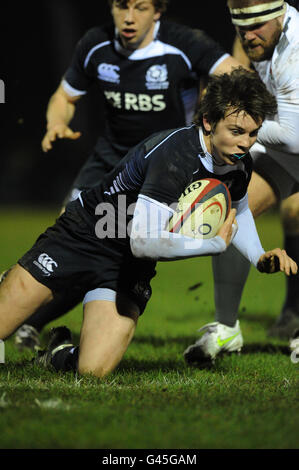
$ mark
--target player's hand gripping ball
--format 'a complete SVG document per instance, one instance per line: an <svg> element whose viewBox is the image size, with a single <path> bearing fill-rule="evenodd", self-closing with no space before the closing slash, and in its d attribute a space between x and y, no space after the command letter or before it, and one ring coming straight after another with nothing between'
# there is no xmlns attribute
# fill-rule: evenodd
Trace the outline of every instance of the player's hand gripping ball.
<svg viewBox="0 0 299 470"><path fill-rule="evenodd" d="M196 181L187 187L179 199L176 211L170 220L168 226L168 230L173 233L177 233L194 238L207 239L216 236L230 211L231 207L231 197L228 189L226 185L217 179L208 178Z"/></svg>

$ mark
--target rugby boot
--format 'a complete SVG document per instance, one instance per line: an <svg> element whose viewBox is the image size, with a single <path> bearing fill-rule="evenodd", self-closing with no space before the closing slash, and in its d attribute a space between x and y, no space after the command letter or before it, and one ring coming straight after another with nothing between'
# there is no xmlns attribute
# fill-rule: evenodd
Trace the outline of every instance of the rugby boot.
<svg viewBox="0 0 299 470"><path fill-rule="evenodd" d="M20 352L26 349L29 349L33 351L36 351L40 349L40 342L39 333L36 328L28 324L23 324L15 333L14 337L14 341L15 345Z"/></svg>
<svg viewBox="0 0 299 470"><path fill-rule="evenodd" d="M218 322L209 323L198 330L200 332L204 333L197 341L186 349L183 354L187 363L213 363L217 355L221 353L225 353L240 352L243 345L243 339L239 323L238 319L233 328Z"/></svg>
<svg viewBox="0 0 299 470"><path fill-rule="evenodd" d="M290 344L289 344L291 352L297 351L298 358L299 356L299 329L298 329L294 331L291 338L290 339Z"/></svg>
<svg viewBox="0 0 299 470"><path fill-rule="evenodd" d="M50 337L48 345L46 349L37 352L37 356L34 360L34 363L41 366L46 367L50 366L53 358L56 353L67 347L73 347L72 340L72 335L70 330L64 326L53 328L50 331Z"/></svg>

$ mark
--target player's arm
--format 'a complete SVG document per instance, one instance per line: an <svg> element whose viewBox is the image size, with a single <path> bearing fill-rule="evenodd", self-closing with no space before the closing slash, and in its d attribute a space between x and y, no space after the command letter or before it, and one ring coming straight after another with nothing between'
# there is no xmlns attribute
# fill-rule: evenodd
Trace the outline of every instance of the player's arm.
<svg viewBox="0 0 299 470"><path fill-rule="evenodd" d="M248 57L242 46L240 39L238 35L236 35L233 43L232 50L232 54L234 58L247 68L250 69L251 65L250 59Z"/></svg>
<svg viewBox="0 0 299 470"><path fill-rule="evenodd" d="M290 59L291 66L286 67L277 74L277 90L276 95L278 107L277 114L274 120L269 119L265 120L259 132L257 141L267 147L290 154L298 155L299 141L299 69L298 60L292 64Z"/></svg>
<svg viewBox="0 0 299 470"><path fill-rule="evenodd" d="M291 154L297 155L299 147L299 101L287 101L284 96L283 100L278 98L278 122L270 120L265 120L259 132L257 141L262 144L275 150ZM299 81L298 83L298 96L299 94Z"/></svg>
<svg viewBox="0 0 299 470"><path fill-rule="evenodd" d="M231 240L233 233L233 225L236 211L232 210L225 223L216 236L210 239L196 239L175 233L171 233L165 229L173 213L169 207L153 199L139 195L133 216L130 238L130 244L133 255L139 258L147 258L162 261L178 260L193 257L218 254L225 251Z"/></svg>
<svg viewBox="0 0 299 470"><path fill-rule="evenodd" d="M80 99L81 95L77 96L71 96L66 92L61 83L58 88L50 98L46 114L47 124L47 130L42 142L42 148L45 153L52 148L52 143L58 138L65 138L74 140L79 138L82 134L79 132L75 132L68 126L74 115L77 101Z"/></svg>
<svg viewBox="0 0 299 470"><path fill-rule="evenodd" d="M212 71L213 74L218 75L225 73L231 73L233 69L240 67L240 66L247 69L250 69L250 67L246 66L235 58L231 56L228 56L218 64Z"/></svg>
<svg viewBox="0 0 299 470"><path fill-rule="evenodd" d="M240 201L232 206L237 209L236 219L238 224L238 230L232 242L235 247L261 272L270 273L281 271L288 275L297 273L297 264L289 257L285 251L279 248L266 252L264 250L261 244L253 217L248 205L248 194Z"/></svg>

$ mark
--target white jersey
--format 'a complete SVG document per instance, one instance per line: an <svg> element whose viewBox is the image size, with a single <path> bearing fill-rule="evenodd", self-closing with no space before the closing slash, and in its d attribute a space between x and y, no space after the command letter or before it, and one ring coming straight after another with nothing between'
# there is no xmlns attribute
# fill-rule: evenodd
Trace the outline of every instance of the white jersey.
<svg viewBox="0 0 299 470"><path fill-rule="evenodd" d="M252 63L270 92L275 95L278 103L278 110L277 115L270 119L265 120L261 129L258 135L258 142L267 148L267 153L293 176L299 182L299 14L297 10L289 5L287 5L283 26L283 30L278 43L276 46L271 60ZM254 158L255 146L252 146L252 154ZM256 147L258 150L258 143Z"/></svg>

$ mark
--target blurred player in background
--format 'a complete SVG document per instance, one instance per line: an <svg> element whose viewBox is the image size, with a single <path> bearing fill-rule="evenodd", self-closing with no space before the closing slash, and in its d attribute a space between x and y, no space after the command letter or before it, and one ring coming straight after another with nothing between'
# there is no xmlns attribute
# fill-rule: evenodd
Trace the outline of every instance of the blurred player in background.
<svg viewBox="0 0 299 470"><path fill-rule="evenodd" d="M93 152L81 169L73 184L67 200L75 199L81 191L94 187L124 156L130 148L153 133L160 130L174 128L191 123L198 98L197 94L200 77L230 71L232 67L240 65L214 41L201 31L160 19L167 6L168 0L109 0L113 22L89 30L77 45L71 64L67 70L57 90L51 98L47 110L47 131L42 142L42 147L45 152L49 151L56 139L64 138L77 140L81 132L73 131L70 124L75 112L77 101L87 93L92 84L96 84L104 99L105 128L98 139ZM51 305L42 308L17 331L15 339L18 348L29 347L39 346L39 333L44 325L67 312L83 299L84 292L76 291L68 299L55 297Z"/></svg>
<svg viewBox="0 0 299 470"><path fill-rule="evenodd" d="M54 329L48 348L37 356L37 364L54 366L56 371L74 370L82 374L89 373L102 378L118 365L133 337L139 316L142 314L151 295L150 281L154 277L156 261L174 260L223 253L231 241L258 270L269 273L280 270L288 275L297 272L297 266L286 253L278 248L265 253L261 245L251 212L248 206L247 189L252 174L252 162L249 150L254 143L265 116L275 112L277 104L257 75L241 67L231 73L213 77L201 102L196 124L156 133L131 149L112 171L105 175L95 188L81 192L78 199L69 203L64 214L46 231L10 271L0 286L0 338L6 338L42 304L50 302L56 292L66 297L77 289L85 289L83 320L79 347L73 346L70 332L65 326ZM165 230L173 214L179 198L188 185L202 178L215 178L228 183L234 207L215 237L208 239L198 239ZM235 214L239 228L233 233Z"/></svg>
<svg viewBox="0 0 299 470"><path fill-rule="evenodd" d="M277 97L278 111L274 117L265 121L258 135L257 143L251 149L254 165L254 172L248 189L249 205L255 218L259 215L283 200L281 213L285 232L285 249L295 260L299 260L299 208L298 199L299 181L299 14L297 10L283 1L257 0L228 0L228 6L243 50L248 58L269 90ZM203 327L204 334L195 344L188 347L184 354L187 361L212 360L222 351L232 352L241 348L243 344L242 334L237 316L243 288L247 278L250 266L245 258L241 256L231 247L225 254L213 259L215 286L216 321ZM288 278L287 297L280 316L270 333L288 339L299 326L299 275ZM238 57L242 61L242 50L238 49Z"/></svg>

